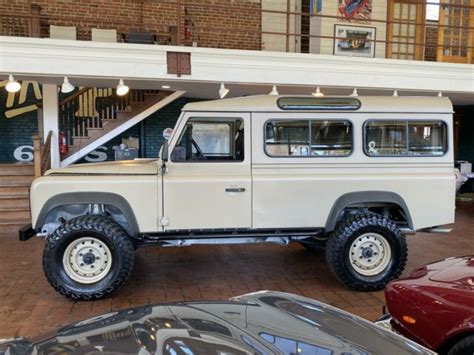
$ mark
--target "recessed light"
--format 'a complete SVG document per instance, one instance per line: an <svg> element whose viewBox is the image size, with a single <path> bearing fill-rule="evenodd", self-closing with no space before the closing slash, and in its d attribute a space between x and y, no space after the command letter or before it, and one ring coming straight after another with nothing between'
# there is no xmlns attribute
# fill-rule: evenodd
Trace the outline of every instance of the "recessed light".
<svg viewBox="0 0 474 355"><path fill-rule="evenodd" d="M161 85L162 89L170 89L170 86L168 85L162 85L162 87Z"/></svg>

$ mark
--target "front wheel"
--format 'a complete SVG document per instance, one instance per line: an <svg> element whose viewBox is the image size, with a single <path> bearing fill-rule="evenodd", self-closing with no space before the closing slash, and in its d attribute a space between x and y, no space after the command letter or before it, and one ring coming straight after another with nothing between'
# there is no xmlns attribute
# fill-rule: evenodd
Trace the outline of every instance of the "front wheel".
<svg viewBox="0 0 474 355"><path fill-rule="evenodd" d="M407 247L405 238L396 224L378 214L368 212L351 215L339 223L336 229L329 238L326 247L326 259L331 270L340 282L352 289L362 291L376 291L384 288L389 281L400 276L405 266L407 259Z"/></svg>
<svg viewBox="0 0 474 355"><path fill-rule="evenodd" d="M43 269L48 281L55 290L68 298L85 300L98 299L114 292L126 281L132 271L134 260L134 245L122 227L106 216L93 215L78 217L70 220L62 225L48 238L43 255Z"/></svg>

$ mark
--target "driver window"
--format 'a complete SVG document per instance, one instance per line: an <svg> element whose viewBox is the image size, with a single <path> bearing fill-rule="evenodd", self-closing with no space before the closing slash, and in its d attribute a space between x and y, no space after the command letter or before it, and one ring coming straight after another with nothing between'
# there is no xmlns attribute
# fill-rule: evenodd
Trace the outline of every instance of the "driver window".
<svg viewBox="0 0 474 355"><path fill-rule="evenodd" d="M172 152L171 160L175 162L192 161L234 161L241 162L244 158L244 124L242 119L236 118L191 118L188 121L184 130Z"/></svg>

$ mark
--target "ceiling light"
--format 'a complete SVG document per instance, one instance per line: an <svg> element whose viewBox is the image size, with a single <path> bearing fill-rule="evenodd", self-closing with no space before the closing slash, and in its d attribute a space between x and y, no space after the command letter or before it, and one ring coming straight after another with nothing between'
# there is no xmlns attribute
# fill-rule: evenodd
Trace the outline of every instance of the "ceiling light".
<svg viewBox="0 0 474 355"><path fill-rule="evenodd" d="M350 96L353 97L358 97L359 95L358 96L358 92L357 88L354 88L353 91Z"/></svg>
<svg viewBox="0 0 474 355"><path fill-rule="evenodd" d="M6 90L11 93L15 93L19 91L21 88L21 84L14 79L13 75L9 75L9 77L8 82L6 86Z"/></svg>
<svg viewBox="0 0 474 355"><path fill-rule="evenodd" d="M124 83L123 79L120 79L118 84L116 90L117 95L122 96L126 95L129 91L129 87L126 85Z"/></svg>
<svg viewBox="0 0 474 355"><path fill-rule="evenodd" d="M218 92L218 93L221 99L222 99L228 94L230 90L225 87L224 83L222 83L220 84L220 88Z"/></svg>
<svg viewBox="0 0 474 355"><path fill-rule="evenodd" d="M61 86L61 92L63 93L67 93L72 92L75 88L69 81L67 77L64 77L64 80Z"/></svg>
<svg viewBox="0 0 474 355"><path fill-rule="evenodd" d="M399 95L398 94L398 90L394 90L393 93L392 97L393 96L394 97L398 97Z"/></svg>
<svg viewBox="0 0 474 355"><path fill-rule="evenodd" d="M277 86L275 85L274 84L271 91L270 91L268 95L276 96L280 94L279 93L277 89Z"/></svg>
<svg viewBox="0 0 474 355"><path fill-rule="evenodd" d="M444 96L443 95L441 91L438 93L438 97L440 98Z"/></svg>
<svg viewBox="0 0 474 355"><path fill-rule="evenodd" d="M162 85L162 89L170 89L170 86L168 85Z"/></svg>
<svg viewBox="0 0 474 355"><path fill-rule="evenodd" d="M316 89L316 90L313 94L312 92L312 96L317 97L323 97L324 95L321 91L319 85Z"/></svg>

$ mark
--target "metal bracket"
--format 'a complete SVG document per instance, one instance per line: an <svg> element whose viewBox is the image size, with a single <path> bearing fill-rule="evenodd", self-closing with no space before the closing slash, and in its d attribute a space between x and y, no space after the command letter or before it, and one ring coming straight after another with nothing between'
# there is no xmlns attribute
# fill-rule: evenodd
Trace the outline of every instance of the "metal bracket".
<svg viewBox="0 0 474 355"><path fill-rule="evenodd" d="M159 219L159 225L164 226L168 226L170 222L168 217L167 217L164 216Z"/></svg>

